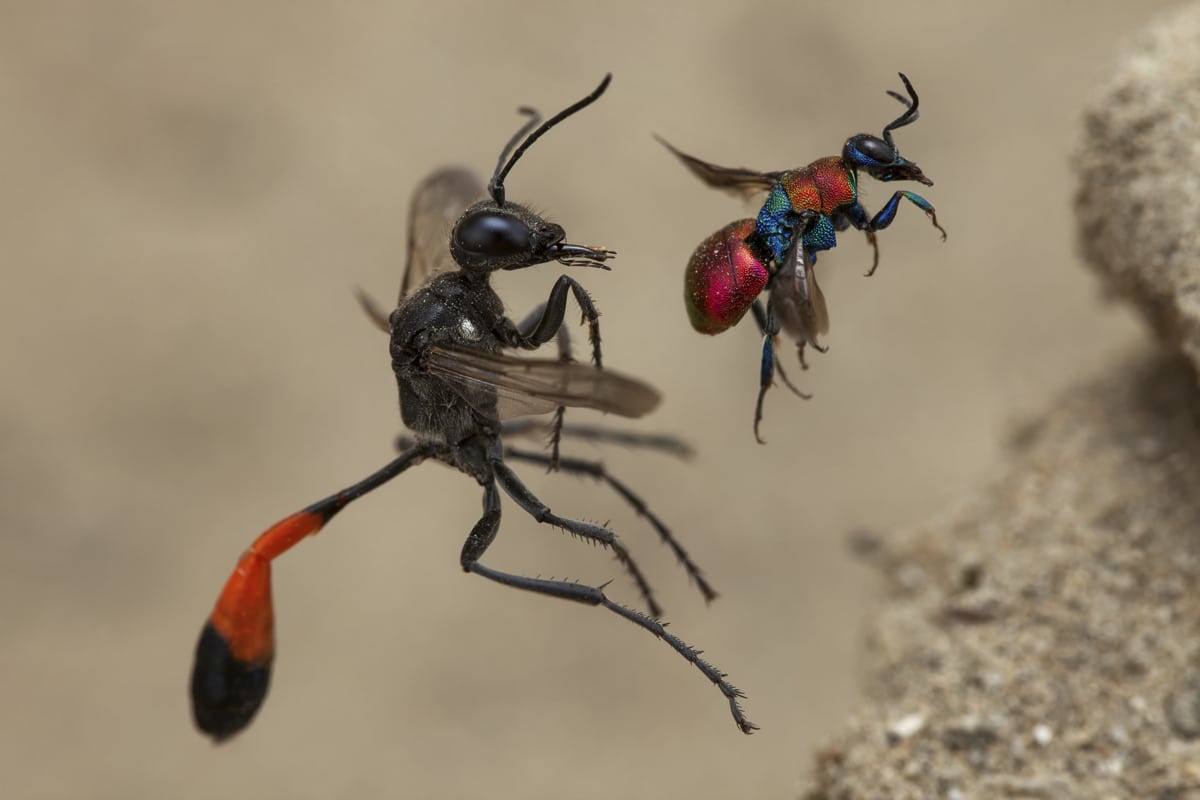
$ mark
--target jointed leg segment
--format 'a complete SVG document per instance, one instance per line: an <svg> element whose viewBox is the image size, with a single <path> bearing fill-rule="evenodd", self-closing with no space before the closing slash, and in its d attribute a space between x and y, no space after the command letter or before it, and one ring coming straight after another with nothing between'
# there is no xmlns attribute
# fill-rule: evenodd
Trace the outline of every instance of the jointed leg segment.
<svg viewBox="0 0 1200 800"><path fill-rule="evenodd" d="M865 275L869 277L873 275L877 269L879 261L879 251L875 232L887 228L895 219L901 199L907 199L923 211L929 218L933 226L940 232L943 242L947 237L947 233L938 223L934 207L924 198L918 194L904 189L893 193L887 203L864 225L859 225L865 232L869 243L874 248L874 255L872 267Z"/></svg>
<svg viewBox="0 0 1200 800"><path fill-rule="evenodd" d="M665 642L688 661L695 665L727 698L732 716L741 731L748 734L758 728L747 719L739 701L745 695L728 681L726 674L702 658L700 652L666 630L666 624L652 617L608 600L602 589L574 582L527 577L492 569L479 561L495 538L500 520L500 499L494 482L485 486L483 515L469 535L462 551L461 562L464 570L510 587L593 606L601 606L638 625ZM507 488L497 471L497 479L509 494L528 511L527 503L540 505L530 493ZM506 479L516 478L509 470Z"/></svg>
<svg viewBox="0 0 1200 800"><path fill-rule="evenodd" d="M666 526L649 508L645 502L628 487L610 474L602 463L573 458L561 458L557 467L564 473L590 476L605 483L624 499L627 503L655 529L663 543L669 547L689 576L695 583L706 601L710 602L718 596L689 555ZM549 456L506 446L504 457L539 464L549 464Z"/></svg>
<svg viewBox="0 0 1200 800"><path fill-rule="evenodd" d="M596 367L602 367L599 324L599 313L586 290L577 281L566 275L561 275L553 287L540 315L535 319L527 319L520 328L515 327L506 332L507 344L524 349L535 349L557 335L563 324L568 290L573 294L582 311L585 321L589 327L589 339L592 345L592 360Z"/></svg>
<svg viewBox="0 0 1200 800"><path fill-rule="evenodd" d="M583 539L595 542L611 549L630 574L646 602L652 615L658 617L661 613L661 609L646 578L632 557L613 532L604 526L565 518L556 515L529 490L503 461L501 457L494 457L490 462L497 482L511 498L538 522L555 526Z"/></svg>

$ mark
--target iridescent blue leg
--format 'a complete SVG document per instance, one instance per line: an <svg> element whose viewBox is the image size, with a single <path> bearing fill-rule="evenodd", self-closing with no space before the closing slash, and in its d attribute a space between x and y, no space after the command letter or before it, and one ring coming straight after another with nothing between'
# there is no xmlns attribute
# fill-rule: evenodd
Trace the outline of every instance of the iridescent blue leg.
<svg viewBox="0 0 1200 800"><path fill-rule="evenodd" d="M875 256L873 264L866 276L872 276L878 267L878 249L874 234L877 231L887 228L892 222L897 214L900 200L907 199L926 213L933 225L941 234L944 242L947 235L945 230L938 223L934 207L929 202L919 195L913 192L902 190L895 192L886 204L875 215L867 224L865 229L868 240L875 249Z"/></svg>
<svg viewBox="0 0 1200 800"><path fill-rule="evenodd" d="M764 306L760 300L755 300L751 307L752 312L761 335L766 335L767 321L767 313ZM791 382L778 359L775 359L775 369L780 378L789 389L799 397L806 400L811 399L812 395L801 391ZM801 368L807 371L808 367L803 357L804 342L800 341L799 346Z"/></svg>
<svg viewBox="0 0 1200 800"><path fill-rule="evenodd" d="M844 230L852 224L856 229L864 231L868 243L873 249L873 264L867 275L872 275L877 268L879 261L879 250L876 236L871 226L871 221L867 213L860 203L855 203L836 212L832 217L837 230ZM896 213L893 209L892 217Z"/></svg>
<svg viewBox="0 0 1200 800"><path fill-rule="evenodd" d="M759 431L765 394L772 384L773 375L778 371L785 384L798 396L804 399L811 399L811 395L799 391L785 375L775 355L774 344L779 331L779 324L769 307L764 311L761 302L756 300L752 307L753 313L763 335L763 346L760 367L760 386L756 401L755 413L753 426L756 440L759 444L766 444L761 437Z"/></svg>
<svg viewBox="0 0 1200 800"><path fill-rule="evenodd" d="M757 396L753 426L756 440L759 444L766 444L759 434L759 428L762 417L762 411L765 394L771 385L776 363L774 352L774 344L775 332L769 329L764 333L760 369L760 388ZM774 322L772 314L768 313L768 321Z"/></svg>

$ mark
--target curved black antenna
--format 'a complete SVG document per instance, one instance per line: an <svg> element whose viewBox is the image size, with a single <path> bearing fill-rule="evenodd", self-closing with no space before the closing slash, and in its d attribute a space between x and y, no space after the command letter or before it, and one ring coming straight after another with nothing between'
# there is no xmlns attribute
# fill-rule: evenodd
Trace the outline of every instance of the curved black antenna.
<svg viewBox="0 0 1200 800"><path fill-rule="evenodd" d="M530 118L522 125L505 146L500 155L491 181L489 185L489 191L492 182L496 182L496 177L500 172L509 156L522 138L526 136L542 119L540 114L535 108L523 106L518 108L518 113L526 115ZM502 206L503 199L496 201Z"/></svg>
<svg viewBox="0 0 1200 800"><path fill-rule="evenodd" d="M898 93L890 90L886 92L906 106L906 111L884 128L882 133L884 141L889 145L894 147L891 132L896 129L914 123L919 117L919 98L907 76L902 71L899 75L911 99L911 103Z"/></svg>
<svg viewBox="0 0 1200 800"><path fill-rule="evenodd" d="M563 120L589 105L601 96L607 88L611 80L611 73L607 73L595 91L565 109L546 121L526 138L512 154L502 169L499 164L488 185L488 193L498 206L505 203L505 193L503 182L509 171L529 147L546 132ZM536 118L527 123L507 147L499 160L504 163L504 156L512 147L517 138L536 122Z"/></svg>

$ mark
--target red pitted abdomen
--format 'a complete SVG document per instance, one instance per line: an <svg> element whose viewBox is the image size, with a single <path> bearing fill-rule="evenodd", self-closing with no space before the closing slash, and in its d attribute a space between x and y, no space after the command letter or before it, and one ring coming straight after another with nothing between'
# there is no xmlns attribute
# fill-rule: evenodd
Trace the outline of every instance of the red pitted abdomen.
<svg viewBox="0 0 1200 800"><path fill-rule="evenodd" d="M745 219L730 224L705 239L692 255L685 272L685 301L692 326L700 332L714 335L738 323L766 284L769 277L768 268L753 254L745 239L755 230L755 219Z"/></svg>

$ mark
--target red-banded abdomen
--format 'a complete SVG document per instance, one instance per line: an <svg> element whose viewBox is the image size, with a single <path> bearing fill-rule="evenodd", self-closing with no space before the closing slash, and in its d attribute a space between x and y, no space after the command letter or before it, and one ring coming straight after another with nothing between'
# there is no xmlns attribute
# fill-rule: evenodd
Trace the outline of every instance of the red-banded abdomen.
<svg viewBox="0 0 1200 800"><path fill-rule="evenodd" d="M753 252L746 241L755 228L755 219L745 219L730 224L705 239L692 255L685 272L685 302L693 328L702 333L715 334L723 331L738 323L768 282L769 274L767 268Z"/></svg>

